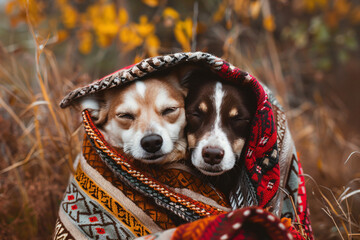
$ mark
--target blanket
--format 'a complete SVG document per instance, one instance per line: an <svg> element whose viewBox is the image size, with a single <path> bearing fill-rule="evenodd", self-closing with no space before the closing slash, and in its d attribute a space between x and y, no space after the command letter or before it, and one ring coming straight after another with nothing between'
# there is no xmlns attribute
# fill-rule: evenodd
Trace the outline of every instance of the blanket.
<svg viewBox="0 0 360 240"><path fill-rule="evenodd" d="M300 233L295 230L293 226L289 225L285 222L282 222L272 214L258 207L248 207L246 208L238 209L228 213L206 218L182 225L177 228L172 229L137 238L139 240L165 240L169 239L176 240L190 240L197 239L201 240L216 239L226 240L227 239L245 239L249 240L262 239L272 239L276 240L281 239L303 239Z"/></svg>
<svg viewBox="0 0 360 240"><path fill-rule="evenodd" d="M106 142L101 133L94 124L88 111L82 113L85 132L83 151L78 157L76 174L71 177L59 210L59 218L56 224L54 239L131 239L181 226L188 223L196 225L197 221L207 221L211 219L221 219L228 212L238 212L245 207L256 206L272 212L275 218L287 218L302 238L312 238L305 188L300 165L283 110L269 89L249 74L235 67L229 63L208 53L196 52L192 53L178 53L146 59L138 63L122 69L90 84L70 92L59 105L64 108L76 103L82 97L112 88L136 80L140 80L148 74L170 69L181 64L201 65L216 73L226 81L231 81L250 85L257 97L257 110L251 125L251 132L246 151L244 174L239 174L229 195L226 196L202 179L198 178L187 162L159 168L151 166L136 166L130 156L126 156L120 149L115 149ZM249 187L244 191L244 184ZM286 231L291 232L289 227Z"/></svg>

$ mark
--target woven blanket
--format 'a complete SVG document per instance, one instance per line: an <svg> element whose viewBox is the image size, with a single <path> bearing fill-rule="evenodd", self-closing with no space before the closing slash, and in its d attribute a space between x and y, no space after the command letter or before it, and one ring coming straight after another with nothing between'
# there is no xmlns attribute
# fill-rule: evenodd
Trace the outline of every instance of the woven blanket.
<svg viewBox="0 0 360 240"><path fill-rule="evenodd" d="M281 222L277 217L262 209L257 207L249 207L232 211L232 212L205 218L168 230L137 238L137 240L187 240L200 239L198 240L219 239L223 240L230 239L244 239L248 240L263 239L272 239L276 240L281 239L304 239L301 235L293 226L286 223L285 221Z"/></svg>
<svg viewBox="0 0 360 240"><path fill-rule="evenodd" d="M149 73L165 70L180 64L200 65L216 73L225 80L250 85L257 97L257 110L251 125L252 130L247 145L245 161L245 173L234 182L233 190L226 196L192 173L191 165L179 163L160 167L149 166L145 167L136 166L130 157L109 145L94 124L87 109L82 113L85 132L83 151L79 156L75 175L71 177L59 210L59 218L56 225L54 239L129 239L159 232L201 219L223 219L229 211L254 205L271 211L276 217L289 219L301 234L303 238L313 238L309 219L304 182L301 172L301 168L282 108L267 88L248 73L244 72L225 61L207 53L196 52L194 53L178 53L146 59L137 64L124 68L93 83L70 92L60 103L63 108L76 103L79 98L136 80L140 80ZM244 195L242 187L245 180L252 197ZM245 214L239 210L235 210L236 214Z"/></svg>

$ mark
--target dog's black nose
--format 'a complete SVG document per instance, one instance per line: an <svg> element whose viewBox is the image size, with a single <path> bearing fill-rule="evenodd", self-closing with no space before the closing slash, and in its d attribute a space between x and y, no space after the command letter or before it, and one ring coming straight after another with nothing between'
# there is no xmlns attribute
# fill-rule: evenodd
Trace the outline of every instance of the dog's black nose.
<svg viewBox="0 0 360 240"><path fill-rule="evenodd" d="M150 134L152 135L148 135L142 138L140 144L141 142L141 145L146 151L150 153L154 153L160 149L162 145L163 141L162 137L160 135L156 134Z"/></svg>
<svg viewBox="0 0 360 240"><path fill-rule="evenodd" d="M206 146L208 147L204 147L202 151L202 155L205 162L211 165L214 165L220 163L223 158L224 154L224 150L220 148L216 147L214 147Z"/></svg>

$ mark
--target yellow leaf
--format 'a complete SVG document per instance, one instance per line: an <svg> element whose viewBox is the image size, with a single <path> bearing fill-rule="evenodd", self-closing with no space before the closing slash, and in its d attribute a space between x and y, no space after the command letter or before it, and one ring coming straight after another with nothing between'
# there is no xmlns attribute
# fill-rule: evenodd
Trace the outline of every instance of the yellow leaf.
<svg viewBox="0 0 360 240"><path fill-rule="evenodd" d="M101 17L102 15L102 20L107 22L111 22L115 21L116 17L117 17L116 12L115 4L113 3L109 4L107 4L102 7L102 12Z"/></svg>
<svg viewBox="0 0 360 240"><path fill-rule="evenodd" d="M142 62L143 57L137 54L136 55L134 59L134 64L139 63L141 60Z"/></svg>
<svg viewBox="0 0 360 240"><path fill-rule="evenodd" d="M99 34L101 35L97 35L97 42L100 47L104 48L110 46L113 40L113 37L110 36L105 34Z"/></svg>
<svg viewBox="0 0 360 240"><path fill-rule="evenodd" d="M190 31L190 36L188 33L189 30L187 29L189 24L187 20L183 21L179 21L176 25L174 29L174 34L176 39L181 45L184 51L190 51L191 49L190 44L191 32L191 28ZM191 18L190 21L190 22L192 26Z"/></svg>
<svg viewBox="0 0 360 240"><path fill-rule="evenodd" d="M121 8L120 8L118 12L118 20L120 25L125 25L127 23L128 19L128 14L126 10L127 9Z"/></svg>
<svg viewBox="0 0 360 240"><path fill-rule="evenodd" d="M67 28L71 29L75 27L77 20L77 13L75 9L70 5L65 5L62 10L62 21L66 28Z"/></svg>
<svg viewBox="0 0 360 240"><path fill-rule="evenodd" d="M276 27L274 19L274 16L272 15L270 15L266 17L263 20L263 25L266 30L270 32L273 32L274 31Z"/></svg>
<svg viewBox="0 0 360 240"><path fill-rule="evenodd" d="M96 4L92 4L94 5L89 6L86 11L86 13L90 21L95 21L98 17L99 19L100 6Z"/></svg>
<svg viewBox="0 0 360 240"><path fill-rule="evenodd" d="M91 51L92 50L93 38L92 34L88 31L80 31L78 34L79 44L78 48L81 53L85 55L89 54Z"/></svg>
<svg viewBox="0 0 360 240"><path fill-rule="evenodd" d="M213 16L213 20L216 22L220 22L224 17L226 8L226 1L223 1L219 6L218 10L217 10Z"/></svg>
<svg viewBox="0 0 360 240"><path fill-rule="evenodd" d="M57 42L59 43L67 39L69 35L68 31L67 31L63 29L64 30L59 30L56 34L57 38Z"/></svg>
<svg viewBox="0 0 360 240"><path fill-rule="evenodd" d="M248 17L248 14L247 9L249 9L249 5L250 1L248 0L237 0L233 1L232 9L240 16L247 17Z"/></svg>
<svg viewBox="0 0 360 240"><path fill-rule="evenodd" d="M184 22L184 28L185 32L190 39L192 36L192 29L193 25L192 20L189 16Z"/></svg>
<svg viewBox="0 0 360 240"><path fill-rule="evenodd" d="M151 35L147 37L145 41L147 47L148 53L150 57L153 57L158 55L158 50L160 46L160 42L159 38L155 35Z"/></svg>
<svg viewBox="0 0 360 240"><path fill-rule="evenodd" d="M253 2L251 2L250 7L250 14L252 19L257 19L259 15L261 7L261 4L259 0Z"/></svg>
<svg viewBox="0 0 360 240"><path fill-rule="evenodd" d="M115 22L103 22L99 21L98 23L97 21L95 25L94 23L94 27L95 29L97 34L100 35L108 35L113 37L117 34L119 29L119 25Z"/></svg>
<svg viewBox="0 0 360 240"><path fill-rule="evenodd" d="M325 9L327 7L329 0L315 0L317 7L321 9Z"/></svg>
<svg viewBox="0 0 360 240"><path fill-rule="evenodd" d="M8 16L9 15L13 12L15 8L17 3L15 1L11 1L7 3L5 8L5 12Z"/></svg>
<svg viewBox="0 0 360 240"><path fill-rule="evenodd" d="M179 19L179 13L174 9L170 7L168 7L164 9L163 13L163 17L166 18L171 18L177 20Z"/></svg>
<svg viewBox="0 0 360 240"><path fill-rule="evenodd" d="M155 7L159 5L159 0L142 0L143 3L151 7Z"/></svg>
<svg viewBox="0 0 360 240"><path fill-rule="evenodd" d="M304 2L304 6L307 11L309 12L313 12L315 9L315 1L313 0L305 0Z"/></svg>
<svg viewBox="0 0 360 240"><path fill-rule="evenodd" d="M134 27L132 26L128 27L124 27L120 29L119 38L120 42L123 44L125 52L126 51L130 51L139 46L143 43L143 39L134 31Z"/></svg>
<svg viewBox="0 0 360 240"><path fill-rule="evenodd" d="M142 37L144 38L150 34L154 32L155 28L153 24L149 23L148 24L148 20L147 16L143 15L141 17L140 15L140 20L139 24L136 24L134 25L138 34Z"/></svg>
<svg viewBox="0 0 360 240"><path fill-rule="evenodd" d="M37 1L31 0L14 0L9 2L6 6L5 11L6 14L10 15L10 22L12 27L14 27L20 22L26 22L28 18L34 26L38 25L44 18L43 13L45 3Z"/></svg>

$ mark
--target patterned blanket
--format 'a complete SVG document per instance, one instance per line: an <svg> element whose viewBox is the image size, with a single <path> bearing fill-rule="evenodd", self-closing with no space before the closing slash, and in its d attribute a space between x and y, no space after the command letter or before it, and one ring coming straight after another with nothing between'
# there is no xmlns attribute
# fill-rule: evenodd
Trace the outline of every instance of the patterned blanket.
<svg viewBox="0 0 360 240"><path fill-rule="evenodd" d="M89 85L70 92L61 103L61 108L74 104L78 98L114 87L141 78L150 73L167 69L182 64L197 64L210 69L226 80L250 84L258 98L257 110L252 125L252 132L246 152L244 174L240 174L229 196L225 196L206 182L196 176L186 162L159 167L153 166L136 166L132 160L118 149L112 148L104 139L101 133L92 122L89 112L83 111L83 120L85 131L83 150L77 160L77 169L75 175L71 177L59 210L59 218L56 225L54 239L132 239L154 233L160 234L163 230L179 227L174 232L186 234L186 229L197 228L201 234L206 234L198 226L212 222L220 223L224 221L232 221L231 215L247 217L246 206L258 206L272 212L272 215L261 209L254 210L248 209L253 217L251 221L264 221L264 226L272 227L272 217L277 221L281 218L288 219L288 227L284 229L282 224L280 230L290 234L297 239L307 238L312 239L312 232L309 219L304 182L301 172L301 168L291 136L287 126L285 115L281 107L268 89L251 75L242 71L223 60L207 53L197 52L193 53L180 53L145 59L139 63L120 70ZM233 231L229 224L221 230L222 234ZM210 227L214 236L219 236L218 228ZM234 239L244 239L239 234L231 235ZM248 188L244 191L244 182Z"/></svg>
<svg viewBox="0 0 360 240"><path fill-rule="evenodd" d="M285 221L282 222L272 214L258 207L249 207L232 211L232 212L201 219L175 228L138 238L138 240L165 240L169 239L176 240L190 240L197 239L201 240L216 239L224 240L229 239L244 239L248 240L263 239L272 239L276 240L281 239L303 239L302 235L292 226L287 224Z"/></svg>

